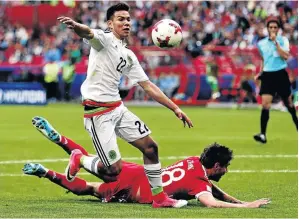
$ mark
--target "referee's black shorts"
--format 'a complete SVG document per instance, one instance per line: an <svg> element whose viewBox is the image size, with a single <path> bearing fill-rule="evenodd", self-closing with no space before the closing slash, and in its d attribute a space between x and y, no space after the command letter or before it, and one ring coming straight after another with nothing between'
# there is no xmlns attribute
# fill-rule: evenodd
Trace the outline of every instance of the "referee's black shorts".
<svg viewBox="0 0 299 219"><path fill-rule="evenodd" d="M267 94L271 94L269 95L275 96L276 94L283 98L288 98L291 94L291 85L287 71L284 69L280 70L271 72L266 72L264 71L260 77L261 82L260 95Z"/></svg>

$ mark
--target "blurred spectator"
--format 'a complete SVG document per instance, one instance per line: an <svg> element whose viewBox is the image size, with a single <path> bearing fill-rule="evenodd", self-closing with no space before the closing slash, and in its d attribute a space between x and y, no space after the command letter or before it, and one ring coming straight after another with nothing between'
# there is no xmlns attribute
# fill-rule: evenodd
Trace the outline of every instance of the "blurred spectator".
<svg viewBox="0 0 299 219"><path fill-rule="evenodd" d="M22 45L25 46L27 44L29 37L27 30L19 23L16 23L14 28L15 32L15 38L17 39L14 39Z"/></svg>
<svg viewBox="0 0 299 219"><path fill-rule="evenodd" d="M73 59L74 62L79 62L81 61L81 57L82 55L80 50L79 45L78 43L74 43L72 46L70 53L70 58Z"/></svg>
<svg viewBox="0 0 299 219"><path fill-rule="evenodd" d="M54 59L50 58L48 63L46 64L45 65L43 69L44 74L44 78L45 86L47 94L47 100L52 101L50 102L55 102L60 99L60 94L58 86L58 74L60 69L58 64L56 63Z"/></svg>
<svg viewBox="0 0 299 219"><path fill-rule="evenodd" d="M36 41L33 41L30 50L31 48L30 52L35 56L41 56L43 51L43 47L40 45L38 40L34 40Z"/></svg>
<svg viewBox="0 0 299 219"><path fill-rule="evenodd" d="M256 47L258 41L267 36L267 30L264 23L266 17L271 14L279 17L282 24L282 34L288 38L291 44L298 45L298 1L292 1L179 1L129 1L132 17L132 32L128 41L129 45L137 46L149 46L153 45L151 38L151 28L158 20L165 18L173 19L181 25L184 39L181 46L192 58L211 55L222 55L224 52L212 52L205 50L206 46L210 48L223 45L243 49ZM25 64L29 63L40 64L52 61L60 62L70 58L79 63L83 56L89 56L89 46L84 43L62 24L48 26L35 16L31 26L23 26L22 21L15 23L10 21L6 13L7 9L19 4L32 5L37 8L39 4L46 4L57 5L62 3L56 0L46 1L0 1L0 63L7 62L14 64ZM63 4L71 8L69 16L73 17L76 21L84 23L94 28L106 29L105 11L114 1L83 2L70 0L63 0ZM170 75L162 75L160 79L155 78L167 95L173 96L178 79ZM153 56L145 57L146 64L151 68L162 65L176 65L178 61L174 60L167 61L168 57L162 58ZM255 59L251 57L247 59L246 51L244 55L235 55L235 61L242 64L240 68L244 68L244 63L254 63ZM208 80L213 90L213 94L218 95L218 85L217 76L209 75ZM298 62L296 58L288 63Z"/></svg>
<svg viewBox="0 0 299 219"><path fill-rule="evenodd" d="M14 51L10 56L8 61L10 64L14 64L20 62L30 63L32 60L32 56L29 52L27 47L25 47L19 43L17 43L16 45L15 43Z"/></svg>
<svg viewBox="0 0 299 219"><path fill-rule="evenodd" d="M64 83L64 100L69 101L70 101L71 97L70 92L72 83L74 79L75 75L75 69L76 57L71 57L70 60L65 63L62 68L62 76Z"/></svg>
<svg viewBox="0 0 299 219"><path fill-rule="evenodd" d="M52 44L50 44L48 49L46 46L45 50L44 57L45 62L49 62L52 61L50 62L60 61L61 59L61 53L59 49L57 49L56 45Z"/></svg>
<svg viewBox="0 0 299 219"><path fill-rule="evenodd" d="M214 99L216 99L220 97L220 95L218 83L218 67L215 62L211 61L210 61L206 63L207 69L207 81L211 88L212 92L211 98Z"/></svg>
<svg viewBox="0 0 299 219"><path fill-rule="evenodd" d="M256 70L255 66L251 64L245 66L243 75L242 76L242 80L240 90L240 96L238 101L239 105L241 103L257 103L256 96L255 86L256 87L254 80L254 77Z"/></svg>
<svg viewBox="0 0 299 219"><path fill-rule="evenodd" d="M175 94L174 91L178 88L180 84L180 79L179 81L180 76L179 75L172 72L166 74L165 73L161 73L159 78L158 81L158 86L165 94L167 96L170 98Z"/></svg>
<svg viewBox="0 0 299 219"><path fill-rule="evenodd" d="M283 33L293 44L298 44L298 2L274 2L254 1L244 2L240 1L214 2L205 1L201 2L186 1L182 2L160 1L145 2L131 1L130 3L132 14L132 34L129 42L135 45L153 45L151 38L151 26L159 20L165 18L175 19L182 27L184 38L183 44L192 57L203 55L202 46L207 44L220 45L232 45L243 48L255 46L258 41L267 35L266 29L264 25L265 18L271 14L279 17L282 23ZM79 59L84 55L88 55L88 51L82 42L77 39L71 31L67 30L61 25L53 26L49 28L44 24L39 24L38 20L34 21L31 28L25 28L19 23L12 24L6 19L5 9L14 5L21 4L38 5L44 1L26 1L22 2L0 2L0 20L2 24L0 31L0 52L14 46L20 43L25 49L17 51L17 53L27 52L26 59L32 55L40 55L40 47L44 48L43 54L47 62L50 56L54 56L56 60L61 60L67 51L67 47L75 44L76 48L73 52L73 56ZM112 2L105 1L95 2L75 2L70 0L66 0L62 2L69 7L73 7L71 16L75 18L77 21L82 22L94 28L106 28L104 12ZM0 59L7 59L8 61L9 57L2 57L6 54L1 52ZM18 56L23 56L16 54L12 61L19 61ZM58 0L47 2L57 6ZM5 38L1 34L1 29Z"/></svg>

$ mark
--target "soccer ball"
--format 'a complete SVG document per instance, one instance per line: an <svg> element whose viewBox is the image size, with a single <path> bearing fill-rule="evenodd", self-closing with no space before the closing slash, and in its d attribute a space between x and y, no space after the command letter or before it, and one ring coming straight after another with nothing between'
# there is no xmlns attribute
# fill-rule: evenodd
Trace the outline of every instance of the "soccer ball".
<svg viewBox="0 0 299 219"><path fill-rule="evenodd" d="M155 24L152 30L152 39L155 45L161 48L171 48L179 46L181 42L182 38L182 31L180 25L174 21L169 19L163 19Z"/></svg>

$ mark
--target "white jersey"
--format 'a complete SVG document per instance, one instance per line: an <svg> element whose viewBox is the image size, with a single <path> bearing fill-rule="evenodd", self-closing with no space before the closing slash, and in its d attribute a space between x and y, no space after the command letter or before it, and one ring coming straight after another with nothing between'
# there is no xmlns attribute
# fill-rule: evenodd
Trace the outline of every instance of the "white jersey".
<svg viewBox="0 0 299 219"><path fill-rule="evenodd" d="M91 46L88 64L87 76L81 87L81 92L83 100L88 99L99 102L112 102L121 100L118 87L119 85L121 76L125 75L130 79L131 83L136 84L136 83L149 80L141 66L135 54L127 48L123 41L116 38L112 32L105 32L99 29L92 29L94 34L94 38L90 40L84 39L85 42L91 45Z"/></svg>

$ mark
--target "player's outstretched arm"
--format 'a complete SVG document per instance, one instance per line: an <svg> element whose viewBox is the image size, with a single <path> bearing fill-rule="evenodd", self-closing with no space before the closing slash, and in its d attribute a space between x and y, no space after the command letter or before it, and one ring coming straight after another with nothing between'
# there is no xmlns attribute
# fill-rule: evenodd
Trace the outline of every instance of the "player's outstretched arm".
<svg viewBox="0 0 299 219"><path fill-rule="evenodd" d="M234 197L228 194L212 183L212 195L217 199L225 202L236 203L246 203L243 201L241 201Z"/></svg>
<svg viewBox="0 0 299 219"><path fill-rule="evenodd" d="M67 25L68 28L74 30L76 34L82 38L85 38L89 40L93 38L94 36L94 34L92 30L87 26L83 24L81 24L68 17L60 16L62 17L58 17L57 20L62 23Z"/></svg>
<svg viewBox="0 0 299 219"><path fill-rule="evenodd" d="M187 124L189 128L193 127L192 121L189 118L180 108L163 93L157 86L150 81L149 80L147 81L139 82L139 84L144 90L148 95L156 101L173 111L178 118L183 121L185 127L186 123Z"/></svg>
<svg viewBox="0 0 299 219"><path fill-rule="evenodd" d="M199 196L198 199L201 203L207 207L214 208L258 208L266 205L270 203L271 202L270 199L265 198L257 200L252 202L244 203L231 203L220 201L215 199L212 194L211 194L206 193Z"/></svg>

